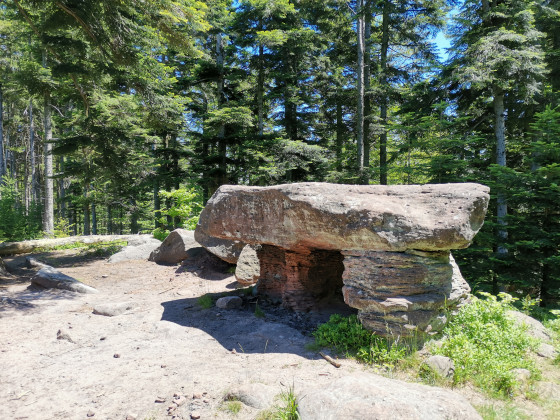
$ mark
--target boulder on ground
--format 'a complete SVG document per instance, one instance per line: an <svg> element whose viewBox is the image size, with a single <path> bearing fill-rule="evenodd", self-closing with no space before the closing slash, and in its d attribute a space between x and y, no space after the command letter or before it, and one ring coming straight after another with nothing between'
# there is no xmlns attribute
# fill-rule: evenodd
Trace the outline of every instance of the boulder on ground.
<svg viewBox="0 0 560 420"><path fill-rule="evenodd" d="M98 293L97 289L87 285L71 277L64 274L50 266L45 266L39 270L31 280L31 282L46 288L56 288L81 293Z"/></svg>
<svg viewBox="0 0 560 420"><path fill-rule="evenodd" d="M430 369L438 375L443 378L452 378L454 375L455 369L453 360L448 357L440 355L433 355L426 359L424 362Z"/></svg>
<svg viewBox="0 0 560 420"><path fill-rule="evenodd" d="M160 246L161 242L155 238L142 235L143 237L135 238L128 242L129 245L125 247L119 252L111 256L108 260L109 263L115 263L123 261L136 260L147 260L153 250Z"/></svg>
<svg viewBox="0 0 560 420"><path fill-rule="evenodd" d="M234 309L239 308L241 307L243 302L241 298L237 296L228 296L220 298L216 301L216 307L220 308L221 309Z"/></svg>
<svg viewBox="0 0 560 420"><path fill-rule="evenodd" d="M507 311L507 315L514 321L517 326L523 326L527 328L527 334L533 337L547 342L551 341L551 334L541 322L523 313L518 311L511 310Z"/></svg>
<svg viewBox="0 0 560 420"><path fill-rule="evenodd" d="M298 411L302 419L309 420L336 420L340 419L355 420L371 419L416 420L457 420L482 419L477 412L464 397L449 390L413 383L408 383L370 374L360 373L337 379L317 389L310 389L298 390Z"/></svg>
<svg viewBox="0 0 560 420"><path fill-rule="evenodd" d="M187 258L187 251L192 248L199 246L194 237L194 232L183 229L175 229L166 237L159 247L152 251L149 257L149 261L153 261L159 264L177 264Z"/></svg>
<svg viewBox="0 0 560 420"><path fill-rule="evenodd" d="M257 252L261 249L261 245L246 245L243 249L239 256L235 272L236 281L243 285L251 285L256 283L260 277L260 264Z"/></svg>
<svg viewBox="0 0 560 420"><path fill-rule="evenodd" d="M196 241L210 252L224 261L232 264L236 264L240 254L246 244L240 241L209 236L204 230L197 227L194 235Z"/></svg>

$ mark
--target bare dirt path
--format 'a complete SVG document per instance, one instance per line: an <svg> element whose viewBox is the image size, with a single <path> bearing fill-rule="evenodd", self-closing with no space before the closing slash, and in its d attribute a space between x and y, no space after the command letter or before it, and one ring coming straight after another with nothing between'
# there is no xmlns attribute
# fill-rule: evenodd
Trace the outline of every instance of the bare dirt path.
<svg viewBox="0 0 560 420"><path fill-rule="evenodd" d="M335 368L304 347L311 340L289 324L306 324L291 314L263 306L266 317L256 317L250 305L238 310L202 309L196 300L205 293L230 292L235 289L234 278L225 272L220 273L204 267L204 261L193 267L161 266L145 261L129 261L113 264L100 260L84 260L71 250L37 255L40 259L58 268L64 273L98 289L98 294L79 295L69 292L39 289L26 281L0 283L0 419L118 419L132 418L145 419L173 418L167 413L175 394L183 394L187 401L171 413L174 417L189 419L194 411L202 418L234 418L233 414L224 409L223 397L232 389L243 384L269 384L278 394L293 385L296 391L304 385L321 383L363 368L352 360L344 360L340 369ZM100 304L130 302L133 309L114 317L93 314L93 308ZM23 269L23 257L5 259L22 276L31 274ZM255 418L259 409L244 406L236 418Z"/></svg>

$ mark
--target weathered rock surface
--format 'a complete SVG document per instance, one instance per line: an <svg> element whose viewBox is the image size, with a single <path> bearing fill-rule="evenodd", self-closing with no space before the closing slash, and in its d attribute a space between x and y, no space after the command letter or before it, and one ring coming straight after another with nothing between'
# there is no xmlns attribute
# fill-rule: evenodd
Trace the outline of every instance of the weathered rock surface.
<svg viewBox="0 0 560 420"><path fill-rule="evenodd" d="M87 285L71 277L64 274L50 266L45 266L39 270L31 280L31 282L46 288L56 288L81 293L98 293L97 289Z"/></svg>
<svg viewBox="0 0 560 420"><path fill-rule="evenodd" d="M261 249L261 245L246 245L241 252L238 259L235 274L236 280L243 285L250 285L254 284L259 280L261 271L259 259L257 253Z"/></svg>
<svg viewBox="0 0 560 420"><path fill-rule="evenodd" d="M154 237L142 235L143 237L134 238L130 241L128 246L124 247L121 251L111 256L108 260L109 263L115 263L123 261L136 260L146 260L154 249L160 246L161 242Z"/></svg>
<svg viewBox="0 0 560 420"><path fill-rule="evenodd" d="M161 264L177 264L187 258L187 251L191 248L198 247L199 245L194 238L194 232L183 229L176 229L170 233L160 245L149 255L149 260Z"/></svg>
<svg viewBox="0 0 560 420"><path fill-rule="evenodd" d="M241 298L237 296L227 296L225 297L219 298L216 302L216 307L217 307L221 309L235 309L241 307L243 302Z"/></svg>
<svg viewBox="0 0 560 420"><path fill-rule="evenodd" d="M226 398L227 399L240 401L246 405L258 409L263 409L271 407L273 404L275 395L279 393L278 390L271 386L259 383L246 383L235 387L227 393Z"/></svg>
<svg viewBox="0 0 560 420"><path fill-rule="evenodd" d="M438 375L444 378L452 378L454 375L455 369L453 360L447 357L440 355L434 355L427 358L424 362L430 369Z"/></svg>
<svg viewBox="0 0 560 420"><path fill-rule="evenodd" d="M360 373L344 377L333 381L325 387L299 391L298 412L303 420L336 420L340 419L357 420L369 419L420 420L457 420L482 419L465 398L449 390L395 380L371 374Z"/></svg>
<svg viewBox="0 0 560 420"><path fill-rule="evenodd" d="M452 184L381 186L344 185L321 183L297 183L267 187L253 187L226 185L220 187L208 202L199 219L196 238L199 244L198 235L256 244L268 244L291 250L306 249L347 250L405 251L411 249L434 251L464 248L468 246L483 223L489 198L488 187L472 183Z"/></svg>
<svg viewBox="0 0 560 420"><path fill-rule="evenodd" d="M126 312L128 312L134 309L138 306L135 302L120 302L118 303L109 303L96 305L93 310L93 313L99 315L111 317L120 315Z"/></svg>
<svg viewBox="0 0 560 420"><path fill-rule="evenodd" d="M525 326L529 335L533 337L547 342L551 341L551 334L541 322L521 312L511 310L513 311L507 311L507 315L519 326Z"/></svg>
<svg viewBox="0 0 560 420"><path fill-rule="evenodd" d="M210 252L221 259L231 264L236 264L241 253L246 244L243 242L236 240L225 239L208 235L203 229L199 229L197 225L194 236L196 241Z"/></svg>
<svg viewBox="0 0 560 420"><path fill-rule="evenodd" d="M537 350L537 355L544 358L553 359L558 355L558 353L552 345L547 343L541 343L538 349Z"/></svg>
<svg viewBox="0 0 560 420"><path fill-rule="evenodd" d="M427 252L411 251L403 253L387 252L362 252L344 252L343 294L346 303L352 307L359 309L359 318L365 327L382 335L398 336L407 335L409 331L419 330L427 333L441 329L447 321L443 310L446 305L453 306L461 302L467 295L470 289L449 252Z"/></svg>
<svg viewBox="0 0 560 420"><path fill-rule="evenodd" d="M428 333L441 329L445 323L444 306L452 306L462 302L470 290L453 259L449 250L467 247L482 225L489 198L487 187L477 184L459 184L396 186L364 186L315 183L302 183L267 187L222 186L214 194L201 214L195 234L196 239L212 252L203 242L220 241L235 241L261 246L256 252L260 267L257 287L258 293L281 299L284 305L299 311L309 311L323 298L328 297L342 288L346 303L359 310L359 317L365 327L382 335L408 335L417 330ZM247 276L249 283L258 276Z"/></svg>

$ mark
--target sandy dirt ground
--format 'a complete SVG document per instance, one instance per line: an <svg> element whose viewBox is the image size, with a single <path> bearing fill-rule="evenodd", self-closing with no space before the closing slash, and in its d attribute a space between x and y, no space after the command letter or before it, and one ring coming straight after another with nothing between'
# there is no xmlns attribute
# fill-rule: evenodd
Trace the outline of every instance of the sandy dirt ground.
<svg viewBox="0 0 560 420"><path fill-rule="evenodd" d="M192 266L162 266L146 261L127 261L110 265L105 260L85 259L71 251L59 251L34 256L100 291L95 295L43 289L32 285L25 277L34 274L23 268L25 257L5 258L6 263L19 275L18 279L0 283L0 419L119 419L134 418L141 419L192 418L255 418L260 410L246 406L235 416L225 408L224 398L230 390L244 384L261 384L270 386L279 394L293 386L296 392L310 385L317 385L363 368L352 360L343 360L341 369L336 369L315 353L306 350L305 345L312 340L297 326L310 325L329 316L325 313L304 319L288 311L260 302L265 318L255 316L255 306L246 300L243 308L234 310L203 309L196 300L205 293L236 292L235 278L225 271L218 272L204 266L205 262ZM100 304L129 302L133 309L114 317L93 314L93 309ZM182 405L168 413L175 395L181 395Z"/></svg>

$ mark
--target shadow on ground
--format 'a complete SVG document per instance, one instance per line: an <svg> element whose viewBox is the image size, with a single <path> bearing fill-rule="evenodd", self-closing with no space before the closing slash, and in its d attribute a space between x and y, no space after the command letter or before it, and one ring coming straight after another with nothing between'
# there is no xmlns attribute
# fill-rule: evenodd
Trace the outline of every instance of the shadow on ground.
<svg viewBox="0 0 560 420"><path fill-rule="evenodd" d="M214 306L205 310L201 307L197 298L190 298L161 302L164 309L161 320L171 322L186 327L199 329L210 335L226 349L246 353L289 353L296 354L309 359L314 359L318 357L315 352L306 350L306 346L313 343L312 333L319 324L326 322L333 313L340 313L345 314L354 310L335 299L317 311L306 313L297 313L273 303L250 296L244 296L242 308L228 310L220 309Z"/></svg>

